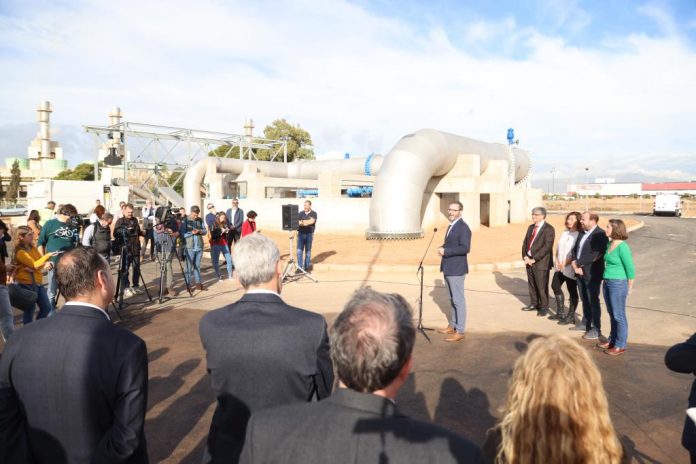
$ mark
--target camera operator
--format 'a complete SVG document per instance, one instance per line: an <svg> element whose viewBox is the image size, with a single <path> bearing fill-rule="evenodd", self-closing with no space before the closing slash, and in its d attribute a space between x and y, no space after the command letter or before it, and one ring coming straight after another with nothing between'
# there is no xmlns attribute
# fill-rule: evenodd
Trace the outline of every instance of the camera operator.
<svg viewBox="0 0 696 464"><path fill-rule="evenodd" d="M110 213L104 213L97 221L91 224L85 229L82 240L82 245L93 247L97 251L100 256L104 257L107 262L111 262L112 243L111 234L111 224L113 220L113 215Z"/></svg>
<svg viewBox="0 0 696 464"><path fill-rule="evenodd" d="M177 221L170 211L164 212L158 208L158 212L155 220L156 224L154 228L154 240L158 259L165 259L165 271L161 278L165 279L166 289L166 293L173 297L177 295L173 282L173 276L172 261L176 253L176 243L179 236Z"/></svg>
<svg viewBox="0 0 696 464"><path fill-rule="evenodd" d="M70 204L65 204L59 206L57 215L52 219L48 220L41 229L37 243L42 249L42 254L51 253L57 251L66 251L75 247L79 242L79 232L80 220L76 208ZM47 293L54 310L56 309L57 287L57 283L55 279L55 265L61 255L54 255L45 266L48 271L47 277L48 283Z"/></svg>
<svg viewBox="0 0 696 464"><path fill-rule="evenodd" d="M145 235L140 228L138 221L133 215L134 208L132 204L126 204L124 211L124 217L117 220L114 229L114 238L116 243L117 249L122 250L125 246L125 264L121 264L124 271L121 284L125 291L125 296L143 293L139 286L140 274L140 237ZM132 282L129 282L128 275L128 268L132 265L133 270L132 273Z"/></svg>
<svg viewBox="0 0 696 464"><path fill-rule="evenodd" d="M180 232L184 239L185 244L187 281L193 286L193 281L191 280L192 274L196 281L199 290L204 290L200 271L200 267L204 244L203 238L207 233L207 228L199 216L201 209L197 206L192 206L190 210L191 212L189 216L183 219Z"/></svg>

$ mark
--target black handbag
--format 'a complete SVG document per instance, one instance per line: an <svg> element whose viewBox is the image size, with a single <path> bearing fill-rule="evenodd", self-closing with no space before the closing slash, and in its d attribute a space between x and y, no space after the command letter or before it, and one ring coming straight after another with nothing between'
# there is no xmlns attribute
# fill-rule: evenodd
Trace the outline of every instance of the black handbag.
<svg viewBox="0 0 696 464"><path fill-rule="evenodd" d="M24 312L30 311L34 309L38 299L38 293L32 290L24 288L17 284L8 284L8 289L11 305L16 308Z"/></svg>

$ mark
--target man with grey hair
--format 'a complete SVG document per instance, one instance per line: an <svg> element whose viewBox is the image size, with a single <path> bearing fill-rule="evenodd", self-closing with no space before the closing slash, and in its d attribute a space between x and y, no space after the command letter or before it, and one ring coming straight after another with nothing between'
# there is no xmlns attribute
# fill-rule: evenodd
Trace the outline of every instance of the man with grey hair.
<svg viewBox="0 0 696 464"><path fill-rule="evenodd" d="M537 316L542 317L547 315L549 311L549 302L548 291L550 271L553 265L553 244L555 237L555 231L552 225L546 222L546 209L542 207L537 207L532 210L532 219L533 223L529 226L522 245L522 258L525 264L527 274L530 299L530 304L522 308L523 311L537 311Z"/></svg>
<svg viewBox="0 0 696 464"><path fill-rule="evenodd" d="M243 446L246 427L250 415L258 410L281 405L323 399L331 393L333 382L333 371L329 353L327 324L323 316L287 305L280 297L282 268L279 250L273 241L261 234L251 234L239 241L234 248L235 275L246 294L237 302L205 314L200 323L200 338L206 351L207 367L217 399L217 405L212 421L204 455L203 463L237 462Z"/></svg>
<svg viewBox="0 0 696 464"><path fill-rule="evenodd" d="M398 412L395 403L397 393L407 379L412 365L412 352L415 340L415 330L410 306L401 295L381 293L368 287L357 290L336 320L331 330L331 355L340 381L339 387L331 397L319 403L287 405L254 414L249 422L242 459L243 463L266 463L270 462L301 463L311 462L360 463L395 462L478 463L483 462L480 451L473 443L438 426L410 419Z"/></svg>

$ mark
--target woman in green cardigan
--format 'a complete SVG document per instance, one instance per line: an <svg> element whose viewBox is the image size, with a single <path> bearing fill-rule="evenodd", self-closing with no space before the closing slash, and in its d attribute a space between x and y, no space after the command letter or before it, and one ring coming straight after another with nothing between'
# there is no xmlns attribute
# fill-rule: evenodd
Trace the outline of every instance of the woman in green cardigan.
<svg viewBox="0 0 696 464"><path fill-rule="evenodd" d="M609 240L604 258L605 264L603 290L605 304L611 320L611 331L607 342L597 344L607 354L615 356L623 354L626 350L628 331L626 312L626 302L627 296L633 285L635 276L635 270L631 250L625 241L628 237L626 226L621 219L609 219L606 228L606 234Z"/></svg>

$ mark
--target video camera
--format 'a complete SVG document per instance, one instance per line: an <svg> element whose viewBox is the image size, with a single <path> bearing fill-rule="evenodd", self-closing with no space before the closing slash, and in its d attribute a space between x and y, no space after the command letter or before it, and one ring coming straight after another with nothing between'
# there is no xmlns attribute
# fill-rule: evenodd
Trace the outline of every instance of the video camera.
<svg viewBox="0 0 696 464"><path fill-rule="evenodd" d="M155 212L155 216L159 224L168 224L173 219L174 215L172 208L165 206L158 206Z"/></svg>

